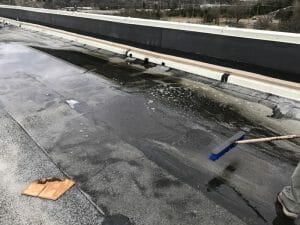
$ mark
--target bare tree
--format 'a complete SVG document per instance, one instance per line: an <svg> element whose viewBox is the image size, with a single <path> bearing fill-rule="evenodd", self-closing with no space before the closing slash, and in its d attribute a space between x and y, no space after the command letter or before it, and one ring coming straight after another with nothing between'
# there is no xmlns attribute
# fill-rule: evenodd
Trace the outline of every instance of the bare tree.
<svg viewBox="0 0 300 225"><path fill-rule="evenodd" d="M259 17L257 21L255 22L254 27L256 29L268 30L272 30L273 26L272 20L273 22L273 17L267 14L268 15L263 15Z"/></svg>
<svg viewBox="0 0 300 225"><path fill-rule="evenodd" d="M227 17L235 20L235 24L238 24L241 18L247 18L249 15L250 7L247 2L239 0L234 0L234 1L231 6L227 9L226 14Z"/></svg>
<svg viewBox="0 0 300 225"><path fill-rule="evenodd" d="M295 0L293 7L293 14L291 18L289 20L285 21L281 21L281 22L279 25L279 30L284 31L291 32L295 32L300 33L300 0Z"/></svg>
<svg viewBox="0 0 300 225"><path fill-rule="evenodd" d="M234 15L235 13L236 24L238 24L240 20L241 19L243 18L248 14L249 8L246 2L245 1L237 0L235 1L235 5L234 8L235 12Z"/></svg>

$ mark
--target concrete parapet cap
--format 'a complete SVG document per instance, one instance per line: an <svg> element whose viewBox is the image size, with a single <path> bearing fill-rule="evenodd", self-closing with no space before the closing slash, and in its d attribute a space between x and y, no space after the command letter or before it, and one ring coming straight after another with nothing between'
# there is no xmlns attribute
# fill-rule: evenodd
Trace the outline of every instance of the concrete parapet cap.
<svg viewBox="0 0 300 225"><path fill-rule="evenodd" d="M267 31L251 29L234 28L230 27L224 27L209 25L205 25L184 23L174 22L155 20L125 17L105 15L93 14L89 13L73 12L67 11L36 8L16 6L4 5L0 5L0 8L16 9L35 12L56 14L68 16L73 16L92 19L112 22L119 23L136 25L140 26L157 27L161 28L172 29L195 32L205 33L219 35L235 37L254 39L261 40L278 42L294 44L300 44L300 34L283 32L271 31Z"/></svg>

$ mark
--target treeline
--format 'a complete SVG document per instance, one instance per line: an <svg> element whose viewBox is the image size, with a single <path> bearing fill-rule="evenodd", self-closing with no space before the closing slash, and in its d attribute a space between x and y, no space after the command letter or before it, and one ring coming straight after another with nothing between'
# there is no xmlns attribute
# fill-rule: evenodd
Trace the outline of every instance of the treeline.
<svg viewBox="0 0 300 225"><path fill-rule="evenodd" d="M295 0L293 7L289 8L285 10L280 10L276 15L276 17L280 19L280 24L279 22L278 28L280 31L284 31L291 32L300 33L300 0Z"/></svg>
<svg viewBox="0 0 300 225"><path fill-rule="evenodd" d="M239 21L242 19L248 19L255 20L254 28L260 29L274 30L292 32L300 32L300 0L269 0L254 2L248 2L237 0L233 0L231 1L227 1L228 4L213 5L204 7L200 5L189 5L184 8L180 7L172 7L168 9L162 9L158 7L154 7L152 10L146 9L127 9L120 12L121 16L127 16L143 18L163 19L171 17L177 17L202 18L202 23L206 23L219 25L221 20L229 26L242 27L246 26ZM280 21L274 24L274 20Z"/></svg>
<svg viewBox="0 0 300 225"><path fill-rule="evenodd" d="M197 5L215 3L215 0L0 0L0 3L18 5L31 6L38 5L42 5L46 8L56 8L56 9L68 7L91 7L99 9L139 9L144 8L151 9L158 8L162 9L177 8L186 8L192 5ZM233 0L218 0L218 3L223 4L230 4Z"/></svg>
<svg viewBox="0 0 300 225"><path fill-rule="evenodd" d="M240 21L243 19L248 19L255 22L252 28L260 29L275 30L293 32L300 32L300 0L259 0L255 1L233 0L145 0L0 0L0 3L59 9L63 8L70 7L74 10L79 7L88 6L94 9L108 9L118 10L118 15L142 18L161 19L167 19L171 17L178 17L199 18L201 23L232 26L239 27L249 26Z"/></svg>
<svg viewBox="0 0 300 225"><path fill-rule="evenodd" d="M124 12L124 14L128 13L129 14L133 13L139 16L150 17L166 17L164 16L173 17L179 16L182 17L202 17L206 18L208 22L213 22L211 21L218 19L215 17L240 18L248 18L252 17L256 15L263 15L288 7L292 6L294 0L270 0L255 2L257 3L238 0L229 0L225 1L221 1L224 3L206 6L194 4L188 4L182 5L174 4L173 7L167 8L162 8L155 4L153 8L147 8L145 7L133 9L135 8L128 9L128 12ZM285 17L285 11L278 13ZM292 13L291 11L288 11L287 14Z"/></svg>

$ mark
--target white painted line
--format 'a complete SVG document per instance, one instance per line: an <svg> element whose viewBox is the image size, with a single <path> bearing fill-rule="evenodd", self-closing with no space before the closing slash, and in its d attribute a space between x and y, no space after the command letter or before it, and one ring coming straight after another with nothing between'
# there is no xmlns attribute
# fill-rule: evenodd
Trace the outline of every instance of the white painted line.
<svg viewBox="0 0 300 225"><path fill-rule="evenodd" d="M136 25L152 27L156 27L188 31L220 35L228 36L262 40L279 42L295 44L300 44L300 34L292 33L269 31L258 30L252 29L247 29L215 26L185 23L174 22L155 20L126 17L115 16L105 15L86 13L47 9L16 6L4 5L0 5L0 8L17 9L21 10L37 12L42 13L49 13L59 15L71 16L94 19L119 23Z"/></svg>
<svg viewBox="0 0 300 225"><path fill-rule="evenodd" d="M168 67L191 73L212 79L220 81L222 76L225 72L230 73L228 80L229 83L256 90L299 101L300 101L300 83L290 82L269 77L258 74L235 69L215 65L193 60L159 53L137 48L130 46L107 41L91 37L56 29L34 24L22 22L0 17L0 20L9 24L33 31L36 31L62 38L84 44L99 48L119 54L123 55L128 54L126 55L132 54L132 57L143 60L147 57L151 63L160 64L164 63Z"/></svg>

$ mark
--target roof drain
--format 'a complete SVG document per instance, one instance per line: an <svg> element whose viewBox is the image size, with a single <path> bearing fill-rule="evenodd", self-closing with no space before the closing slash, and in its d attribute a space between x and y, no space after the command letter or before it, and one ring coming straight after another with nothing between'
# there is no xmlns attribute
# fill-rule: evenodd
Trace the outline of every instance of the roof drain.
<svg viewBox="0 0 300 225"><path fill-rule="evenodd" d="M129 57L132 57L132 53L130 53L132 51L129 49L126 50L126 52L125 52L125 56L129 56ZM129 54L130 53L130 54ZM131 55L131 56L130 56Z"/></svg>
<svg viewBox="0 0 300 225"><path fill-rule="evenodd" d="M145 65L149 64L149 58L144 58L144 63Z"/></svg>
<svg viewBox="0 0 300 225"><path fill-rule="evenodd" d="M228 78L230 75L230 73L226 72L224 73L223 74L221 78L221 83L227 83L228 79Z"/></svg>

